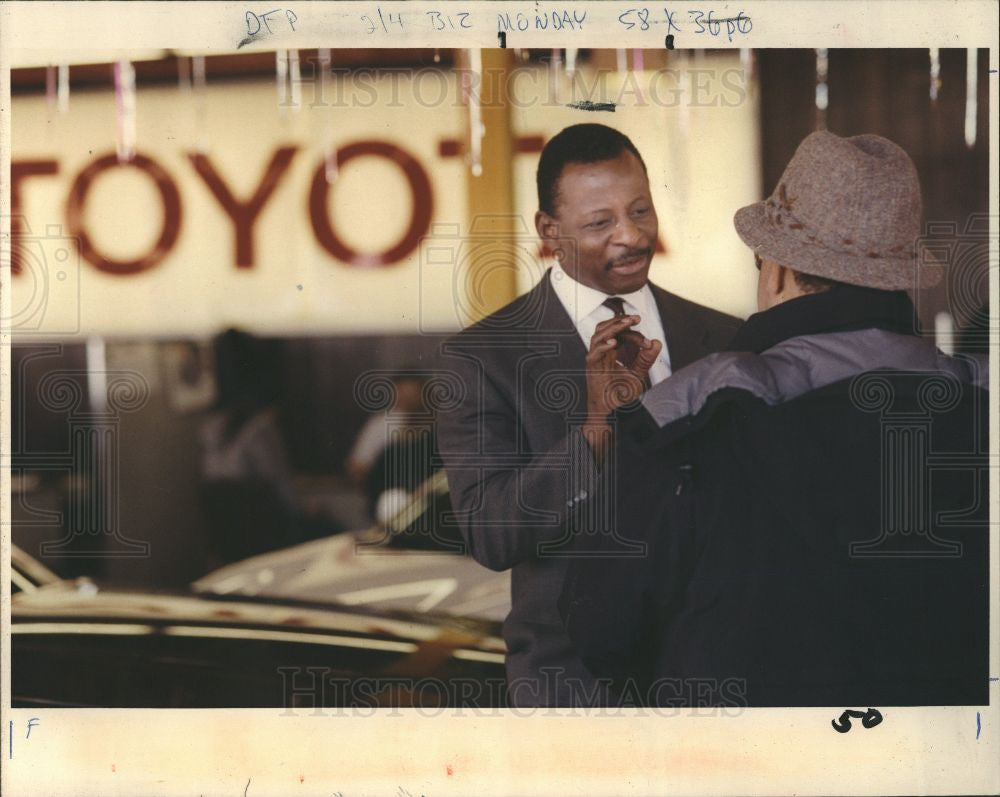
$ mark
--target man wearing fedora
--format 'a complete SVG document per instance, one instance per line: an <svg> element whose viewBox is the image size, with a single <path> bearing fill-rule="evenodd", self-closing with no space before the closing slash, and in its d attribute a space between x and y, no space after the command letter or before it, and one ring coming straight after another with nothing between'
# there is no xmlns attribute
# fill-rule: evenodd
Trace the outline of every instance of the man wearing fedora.
<svg viewBox="0 0 1000 797"><path fill-rule="evenodd" d="M758 312L743 325L730 350L693 363L642 394L643 358L629 370L614 361L615 336L629 327L629 319L613 319L597 327L588 356L589 436L594 449L616 476L615 535L604 535L605 556L574 559L566 577L559 607L569 636L589 671L614 683L613 700L646 705L855 706L981 704L988 702L988 378L986 356L948 357L916 333L914 309L905 291L926 284L919 246L923 209L916 168L901 147L877 135L842 137L817 131L801 143L770 198L735 213L736 231L754 253L758 270ZM621 536L644 546L642 556L623 550ZM592 554L593 535L579 535Z"/></svg>

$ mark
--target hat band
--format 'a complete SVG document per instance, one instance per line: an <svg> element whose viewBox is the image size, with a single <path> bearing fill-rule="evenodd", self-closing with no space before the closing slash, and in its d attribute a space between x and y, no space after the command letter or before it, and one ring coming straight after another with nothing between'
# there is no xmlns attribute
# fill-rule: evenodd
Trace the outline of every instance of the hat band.
<svg viewBox="0 0 1000 797"><path fill-rule="evenodd" d="M816 229L796 216L791 209L791 203L787 201L781 204L772 197L765 201L765 218L770 227L793 231L798 237L804 237L802 243L821 247L835 254L847 255L862 258L908 261L916 258L914 245L899 244L887 250L880 251L864 247L851 239L845 237L836 242L832 242L819 236Z"/></svg>

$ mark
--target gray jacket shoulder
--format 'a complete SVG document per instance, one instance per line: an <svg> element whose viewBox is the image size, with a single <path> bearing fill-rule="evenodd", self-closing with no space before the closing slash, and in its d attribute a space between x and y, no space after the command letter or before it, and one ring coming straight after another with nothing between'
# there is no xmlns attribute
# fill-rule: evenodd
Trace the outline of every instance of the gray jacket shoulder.
<svg viewBox="0 0 1000 797"><path fill-rule="evenodd" d="M988 360L983 354L954 357L943 354L928 340L877 329L810 335L791 338L759 354L742 352L722 352L708 356L678 371L646 393L642 400L643 406L659 426L700 412L714 393L727 388L743 390L772 405L793 399L808 392L864 372L880 369L943 373L975 387L988 388Z"/></svg>

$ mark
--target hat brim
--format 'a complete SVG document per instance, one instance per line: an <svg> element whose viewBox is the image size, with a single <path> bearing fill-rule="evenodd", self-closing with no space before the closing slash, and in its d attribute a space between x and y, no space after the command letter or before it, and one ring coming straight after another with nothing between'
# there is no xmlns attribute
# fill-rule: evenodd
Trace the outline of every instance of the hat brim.
<svg viewBox="0 0 1000 797"><path fill-rule="evenodd" d="M738 234L745 244L759 255L800 272L861 286L887 290L914 290L933 286L941 280L943 264L929 252L924 252L923 264L916 262L916 257L906 260L862 256L832 251L817 243L802 240L791 231L776 227L768 222L764 202L759 202L739 209L734 216L734 225Z"/></svg>

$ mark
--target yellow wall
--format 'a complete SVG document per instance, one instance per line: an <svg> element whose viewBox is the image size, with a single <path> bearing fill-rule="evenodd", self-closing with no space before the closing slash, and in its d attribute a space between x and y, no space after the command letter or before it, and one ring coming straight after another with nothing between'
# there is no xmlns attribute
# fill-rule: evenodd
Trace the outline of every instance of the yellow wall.
<svg viewBox="0 0 1000 797"><path fill-rule="evenodd" d="M350 78L333 78L322 106L314 107L313 83L304 83L300 110L279 109L273 79L210 85L201 99L172 85L139 89L137 104L137 149L160 163L179 190L183 218L176 243L158 264L136 275L111 276L80 257L67 235L67 203L75 177L95 158L115 152L116 104L112 90L74 92L65 116L49 108L43 96L13 98L12 160L52 159L58 162L58 175L25 179L20 190L29 231L24 272L13 279L14 333L130 335L202 335L234 324L262 334L329 334L380 331L412 332L456 330L480 313L482 302L468 298L469 207L496 207L497 202L468 203L469 191L489 197L502 170L487 169L482 178L469 180L463 157L441 155L441 141L466 139L468 120L455 73L426 70L417 73L361 72ZM566 75L554 91L546 65L516 65L506 84L511 93L510 133L494 122L504 117L487 111L485 156L498 152L497 137L548 136L577 121L600 121L618 127L632 137L647 161L667 254L656 257L651 274L656 282L689 298L744 316L752 310L754 276L750 256L731 228L734 209L758 198L759 168L756 102L733 54L700 58L699 103L715 103L684 109L678 105L677 72L646 72L623 86L622 75L585 69L577 75L576 92ZM399 263L363 268L340 261L319 245L308 215L309 187L326 145L375 140L389 142L408 151L428 174L434 197L429 239ZM402 170L384 158L361 157L343 166L326 208L342 241L362 253L389 249L401 237L415 208ZM115 168L95 179L85 204L84 226L97 248L112 258L130 258L150 250L160 233L163 216L161 197L148 177L133 168ZM254 225L255 266L236 266L233 224L187 158L201 146L238 199L250 196L277 148L293 145L298 151ZM515 239L517 280L487 280L486 291L526 290L541 274L533 228L537 153L518 153L513 149L514 207L509 211L524 224ZM589 113L564 106L580 99L620 101L615 113ZM493 306L507 298L489 295L484 302Z"/></svg>

